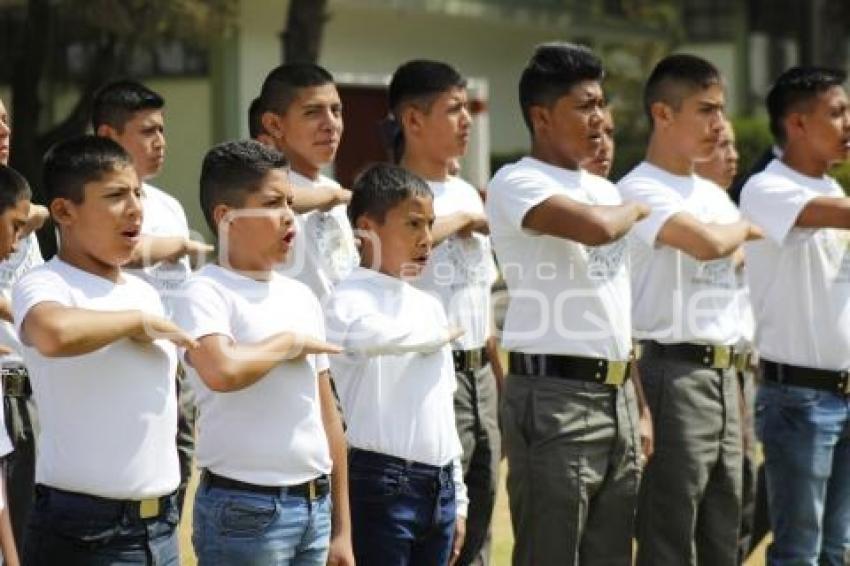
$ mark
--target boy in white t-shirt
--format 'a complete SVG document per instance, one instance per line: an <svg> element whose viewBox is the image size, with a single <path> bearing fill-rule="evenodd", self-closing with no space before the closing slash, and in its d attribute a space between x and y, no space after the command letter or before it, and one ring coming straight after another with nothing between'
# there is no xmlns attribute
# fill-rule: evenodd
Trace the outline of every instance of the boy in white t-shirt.
<svg viewBox="0 0 850 566"><path fill-rule="evenodd" d="M27 273L13 288L13 312L40 417L39 450L36 465L36 498L27 528L23 564L36 565L71 564L112 564L117 555L126 564L178 564L176 491L179 481L176 445L175 344L191 348L197 344L166 318L158 293L140 278L122 273L121 266L128 261L139 242L142 222L141 186L128 154L115 141L87 135L55 145L45 158L43 188L61 237L58 256Z"/></svg>
<svg viewBox="0 0 850 566"><path fill-rule="evenodd" d="M540 44L521 75L519 90L522 114L531 135L531 155L500 169L490 182L485 205L494 246L510 295L502 341L509 354L509 371L502 404L502 424L509 469L507 484L515 540L513 563L518 566L625 564L631 561L639 466L640 445L634 384L628 377L631 352L630 298L625 234L649 212L645 206L622 201L612 183L583 170L579 165L596 154L601 145L605 99L601 84L604 74L601 62L587 47L565 43Z"/></svg>
<svg viewBox="0 0 850 566"><path fill-rule="evenodd" d="M20 238L26 226L30 208L31 190L25 179L15 170L0 162L0 263L0 268L19 248ZM0 555L6 565L18 565L17 545L13 534L9 504L7 502L7 470L9 457L14 447L4 426L0 431L0 455L3 465L0 471ZM10 378L11 368L3 367L3 385L5 390L6 383ZM0 344L0 354L5 355L17 353L4 344ZM0 406L0 423L5 413L5 408ZM5 124L0 121L0 142Z"/></svg>
<svg viewBox="0 0 850 566"><path fill-rule="evenodd" d="M638 510L638 564L645 566L704 564L723 566L737 564L737 542L741 502L741 439L738 386L733 367L735 348L741 337L738 296L732 255L746 239L760 237L761 231L742 219L728 196L714 184L694 174L694 163L712 157L724 124L724 95L721 76L712 64L693 55L679 54L662 59L652 72L645 87L644 104L652 127L646 158L617 184L623 197L650 205L652 212L630 235L632 270L634 336L642 340L640 372L654 418L656 454L645 468Z"/></svg>
<svg viewBox="0 0 850 566"><path fill-rule="evenodd" d="M176 198L147 182L159 174L164 164L166 148L164 99L157 93L138 82L129 80L119 80L105 85L95 94L92 103L92 127L96 135L110 138L120 144L131 157L137 174L142 183L144 216L140 243L126 267L127 272L140 276L159 292L169 317L172 313L173 295L191 273L190 259L196 262L214 249L207 244L191 240L184 208ZM178 492L178 507L181 511L191 472L194 443L194 407L190 390L184 383L182 367L178 365L178 453L180 461L181 483Z"/></svg>
<svg viewBox="0 0 850 566"><path fill-rule="evenodd" d="M431 227L434 221L433 198L427 183L403 168L383 164L371 167L356 180L348 213L362 238L361 266L336 287L327 304L326 317L329 338L343 347L344 354L330 359L348 426L350 492L354 551L358 564L401 564L444 565L457 560L463 540L467 501L462 477L461 448L454 420L453 397L456 385L449 344L461 334L450 328L440 301L408 284L424 269L431 251Z"/></svg>
<svg viewBox="0 0 850 566"><path fill-rule="evenodd" d="M756 399L756 428L764 449L766 482L773 539L767 554L768 565L803 564L845 564L850 556L850 329L850 202L837 182L827 174L831 167L850 158L850 103L844 87L845 71L813 67L793 67L778 77L767 96L767 106L773 137L781 149L781 158L773 159L761 173L752 176L741 191L741 211L764 228L766 239L747 245L747 273L757 327L756 338L762 379Z"/></svg>
<svg viewBox="0 0 850 566"><path fill-rule="evenodd" d="M193 541L200 564L292 564L301 565L352 564L347 498L346 446L327 373L327 355L340 350L324 342L323 316L317 299L305 285L277 273L274 268L289 254L296 236L291 207L292 194L284 157L274 149L252 140L223 143L206 154L201 172L200 197L206 219L220 241L218 263L205 266L187 283L177 307L177 318L200 343L197 349L187 352L188 371L199 408L197 461L202 473L194 504Z"/></svg>
<svg viewBox="0 0 850 566"><path fill-rule="evenodd" d="M335 181L321 174L321 169L333 163L343 130L342 105L332 76L320 66L310 63L283 64L269 72L261 88L260 101L262 109L261 124L274 145L290 162L290 177L293 185L297 227L303 237L297 240L291 257L280 268L281 272L307 284L323 303L336 283L345 277L358 264L357 251L345 207L351 195Z"/></svg>
<svg viewBox="0 0 850 566"><path fill-rule="evenodd" d="M452 343L452 352L458 386L455 395L455 416L463 450L464 481L468 489L469 503L465 543L456 564L489 564L489 532L498 481L501 441L498 425L498 391L504 378L492 332L491 288L497 276L490 245L482 200L475 188L450 172L455 160L465 154L471 125L465 79L452 67L442 62L418 60L405 63L396 70L389 85L389 104L392 119L398 126L397 159L401 165L426 181L434 194L435 223L432 232L434 248L426 268L413 285L439 298L452 325L463 330L465 334Z"/></svg>

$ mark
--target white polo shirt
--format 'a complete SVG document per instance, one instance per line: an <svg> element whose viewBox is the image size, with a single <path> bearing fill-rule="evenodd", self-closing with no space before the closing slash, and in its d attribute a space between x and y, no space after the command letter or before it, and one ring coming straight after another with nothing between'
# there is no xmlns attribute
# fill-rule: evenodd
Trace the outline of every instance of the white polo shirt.
<svg viewBox="0 0 850 566"><path fill-rule="evenodd" d="M631 346L631 304L629 284L627 244L625 238L602 246L587 246L571 240L545 235L522 227L522 222L529 210L553 196L560 195L585 204L616 205L622 203L613 183L582 170L567 170L527 156L499 170L489 184L486 209L497 258L510 293L502 343L506 349L528 353L572 355L620 360L628 359Z"/></svg>
<svg viewBox="0 0 850 566"><path fill-rule="evenodd" d="M414 283L416 287L430 293L440 300L452 325L465 330L465 334L451 344L454 350L471 350L483 347L491 332L492 319L491 308L491 288L498 275L494 263L489 237L476 232L466 239L454 234L434 248L425 270ZM472 185L457 177L450 177L444 182L427 182L434 194L434 213L438 219L458 212L484 214L484 206L478 193Z"/></svg>
<svg viewBox="0 0 850 566"><path fill-rule="evenodd" d="M742 191L741 202L742 212L765 231L767 238L746 244L747 270L753 308L757 324L756 344L762 358L781 363L834 370L850 369L850 231L830 228L815 229L794 227L796 220L806 204L816 197L843 197L844 193L836 181L828 176L812 178L795 171L779 160L773 160L764 171L750 178Z"/></svg>
<svg viewBox="0 0 850 566"><path fill-rule="evenodd" d="M687 212L703 223L733 223L741 217L728 195L714 183L694 174L686 176L675 175L644 161L617 183L624 201L636 201L646 204L651 210L648 217L635 225L629 236L631 257L634 333L638 339L650 339L663 343L690 342L712 344L735 345L741 340L740 309L732 256L708 261L700 261L675 248L661 244L656 240L661 228L675 214Z"/></svg>
<svg viewBox="0 0 850 566"><path fill-rule="evenodd" d="M294 247L286 261L278 268L278 272L306 284L323 304L331 292L335 284L347 276L359 262L359 256L354 240L353 232L347 216L346 205L339 204L327 212L316 210L295 216L297 234ZM299 188L340 187L337 182L321 174L317 180L312 180L290 169L289 176L292 184Z"/></svg>
<svg viewBox="0 0 850 566"><path fill-rule="evenodd" d="M184 209L177 199L165 192L147 183L142 184L142 194L143 218L141 233L145 235L165 237L180 237L189 238L190 234ZM174 262L163 261L137 269L129 269L125 271L141 277L150 284L159 292L168 313L173 311L174 293L178 291L191 272L190 259L185 256Z"/></svg>
<svg viewBox="0 0 850 566"><path fill-rule="evenodd" d="M455 425L454 408L455 373L448 339L448 323L441 304L433 297L400 280L372 270L357 267L348 278L339 283L330 297L325 310L329 341L340 345L346 350L329 361L348 427L347 434L350 446L435 466L444 466L453 462L459 515L466 515L466 496L460 459L462 449Z"/></svg>
<svg viewBox="0 0 850 566"><path fill-rule="evenodd" d="M299 484L331 472L332 464L321 414L317 375L328 367L327 357L310 355L301 360L280 363L257 382L241 390L223 393L210 390L194 369L187 362L187 372L193 388L199 413L197 424L198 433L195 456L198 466L232 479L265 486L282 486ZM237 344L257 343L283 331L298 332L323 340L325 336L322 312L316 298L305 285L275 273L269 281L258 281L209 263L196 273L187 283L184 296L176 305L176 320L194 339L216 334L227 337Z"/></svg>
<svg viewBox="0 0 850 566"><path fill-rule="evenodd" d="M56 488L115 499L140 499L172 493L180 482L176 447L177 411L175 392L176 350L171 342L160 339L148 344L122 339L90 353L65 357L46 357L30 346L24 345L23 356L30 373L34 399L39 411L38 457L36 461L36 481ZM99 311L137 310L163 317L163 307L158 293L140 278L124 273L118 284L77 268L55 257L26 274L13 288L13 310L18 332L29 310L40 303L53 302L67 307Z"/></svg>

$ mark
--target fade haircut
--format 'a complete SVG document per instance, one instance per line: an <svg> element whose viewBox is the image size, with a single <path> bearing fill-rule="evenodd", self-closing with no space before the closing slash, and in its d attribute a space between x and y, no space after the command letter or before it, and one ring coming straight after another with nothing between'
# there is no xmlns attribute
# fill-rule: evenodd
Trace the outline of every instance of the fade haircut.
<svg viewBox="0 0 850 566"><path fill-rule="evenodd" d="M644 110L651 129L655 127L651 111L653 104L661 102L678 112L684 99L693 94L704 90L714 85L722 85L722 79L719 70L710 62L700 57L688 54L675 54L664 58L655 66L648 79L644 89Z"/></svg>
<svg viewBox="0 0 850 566"><path fill-rule="evenodd" d="M277 169L287 169L288 160L278 151L254 140L239 140L226 142L215 146L208 151L203 161L200 182L200 204L207 223L213 233L217 235L217 227L215 223L213 212L216 206L223 204L237 208L243 206L247 196L257 191L268 173Z"/></svg>
<svg viewBox="0 0 850 566"><path fill-rule="evenodd" d="M604 78L604 70L600 59L586 46L562 42L553 42L538 45L523 72L519 84L519 98L523 118L530 133L534 134L530 113L530 109L535 106L542 106L550 108L563 96L569 93L573 87L584 81L594 81L601 82Z"/></svg>
<svg viewBox="0 0 850 566"><path fill-rule="evenodd" d="M48 206L55 198L65 198L77 204L83 203L85 193L85 185L102 179L104 175L115 172L128 167L132 169L132 159L122 146L109 138L91 135L85 135L59 142L48 151L44 159L43 176L43 187Z"/></svg>
<svg viewBox="0 0 850 566"><path fill-rule="evenodd" d="M770 123L770 131L779 145L784 145L787 139L783 121L791 112L798 111L809 104L821 93L835 86L842 86L848 75L842 70L822 67L806 66L808 67L795 66L782 73L777 79L767 95L766 102Z"/></svg>
<svg viewBox="0 0 850 566"><path fill-rule="evenodd" d="M6 165L0 164L0 213L4 212L8 209L15 207L20 200L31 200L32 194L29 184L23 176L14 169Z"/></svg>
<svg viewBox="0 0 850 566"><path fill-rule="evenodd" d="M371 166L358 176L352 187L352 197L348 207L348 214L351 225L355 226L358 219L363 216L367 216L381 224L385 221L387 212L402 202L412 197L422 197L433 198L433 194L427 183L416 175L401 167L384 163L379 163Z"/></svg>
<svg viewBox="0 0 850 566"><path fill-rule="evenodd" d="M131 120L136 112L144 110L158 110L164 107L164 99L157 93L138 82L130 80L119 80L107 84L100 88L94 96L92 106L92 126L95 133L100 125L108 125L121 134L127 122Z"/></svg>
<svg viewBox="0 0 850 566"><path fill-rule="evenodd" d="M404 135L402 126L399 120L401 113L407 105L412 105L427 113L438 96L455 88L465 89L467 85L466 79L450 65L442 62L427 60L412 60L401 65L394 73L390 82L388 92L388 106L395 118L396 130L392 132L391 147L395 161L399 163L404 151Z"/></svg>
<svg viewBox="0 0 850 566"><path fill-rule="evenodd" d="M315 64L309 63L282 64L271 71L262 84L260 97L264 111L269 111L279 114L284 114L298 95L300 90L304 88L321 86L334 83L333 76L325 69Z"/></svg>
<svg viewBox="0 0 850 566"><path fill-rule="evenodd" d="M261 135L268 135L262 123L262 116L264 109L261 97L257 97L252 100L248 111L249 137L256 140Z"/></svg>

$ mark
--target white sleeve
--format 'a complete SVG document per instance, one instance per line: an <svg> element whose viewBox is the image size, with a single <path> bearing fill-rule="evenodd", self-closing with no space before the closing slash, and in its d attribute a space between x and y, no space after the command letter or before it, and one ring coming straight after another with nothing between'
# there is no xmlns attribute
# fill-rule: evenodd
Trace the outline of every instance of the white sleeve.
<svg viewBox="0 0 850 566"><path fill-rule="evenodd" d="M813 199L823 195L806 187L769 176L763 174L755 176L747 183L742 191L741 202L741 212L758 226L762 228L767 236L776 243L781 244L792 229L804 207ZM777 179L777 182L771 182L771 179Z"/></svg>
<svg viewBox="0 0 850 566"><path fill-rule="evenodd" d="M464 481L464 476L460 455L453 460L453 481L455 485L456 516L467 518L469 501L466 487Z"/></svg>
<svg viewBox="0 0 850 566"><path fill-rule="evenodd" d="M488 203L492 211L496 211L507 220L509 225L518 230L523 230L522 224L525 216L533 208L556 194L563 194L558 186L544 176L531 170L526 171L522 170L512 172L506 175L494 177L488 188Z"/></svg>
<svg viewBox="0 0 850 566"><path fill-rule="evenodd" d="M378 313L363 313L351 322L342 339L342 346L347 352L368 357L383 355L398 355L408 353L421 353L426 354L438 351L449 342L449 333L447 328L419 328L412 325L410 321L400 323L395 320Z"/></svg>
<svg viewBox="0 0 850 566"><path fill-rule="evenodd" d="M216 289L213 283L204 280L196 277L185 284L175 302L174 318L177 325L184 329L191 337L197 339L214 334L223 335L233 340L233 335L230 323L230 308L228 302L220 290Z"/></svg>
<svg viewBox="0 0 850 566"><path fill-rule="evenodd" d="M38 304L46 302L54 302L70 308L74 305L70 288L59 275L46 269L42 269L37 271L33 271L26 275L13 286L12 293L12 311L15 328L19 335L23 321L30 310Z"/></svg>
<svg viewBox="0 0 850 566"><path fill-rule="evenodd" d="M650 246L655 246L658 235L663 226L672 216L685 210L685 204L682 198L674 192L661 184L642 178L626 178L619 183L618 187L623 202L641 202L650 208L649 216L634 225L631 231L645 243Z"/></svg>

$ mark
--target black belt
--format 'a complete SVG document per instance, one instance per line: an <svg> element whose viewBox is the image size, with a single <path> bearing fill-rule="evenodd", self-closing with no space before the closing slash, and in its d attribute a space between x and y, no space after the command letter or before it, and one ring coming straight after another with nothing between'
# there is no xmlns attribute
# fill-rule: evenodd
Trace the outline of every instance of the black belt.
<svg viewBox="0 0 850 566"><path fill-rule="evenodd" d="M23 364L5 364L0 369L0 377L2 377L3 391L4 395L12 397L20 397L27 398L31 396L32 392L27 369Z"/></svg>
<svg viewBox="0 0 850 566"><path fill-rule="evenodd" d="M82 510L88 509L102 511L106 510L113 514L133 519L150 519L162 516L167 509L174 506L175 493L139 500L119 500L64 490L41 484L36 484L35 491L37 496L68 503Z"/></svg>
<svg viewBox="0 0 850 566"><path fill-rule="evenodd" d="M702 365L707 368L724 370L734 366L736 352L734 346L690 343L682 343L664 344L648 340L641 342L642 355L650 357L660 357Z"/></svg>
<svg viewBox="0 0 850 566"><path fill-rule="evenodd" d="M846 370L829 370L784 364L763 360L761 361L762 375L763 380L781 384L812 388L831 392L841 396L850 396L850 372Z"/></svg>
<svg viewBox="0 0 850 566"><path fill-rule="evenodd" d="M453 350L452 353L454 363L455 372L476 371L484 367L488 363L488 358L486 348L482 347L477 349L469 350Z"/></svg>
<svg viewBox="0 0 850 566"><path fill-rule="evenodd" d="M631 361L618 361L599 358L544 354L531 354L519 352L509 352L509 373L521 375L558 377L600 383L618 387L622 385L628 377Z"/></svg>
<svg viewBox="0 0 850 566"><path fill-rule="evenodd" d="M286 495L299 496L312 501L329 494L330 489L330 481L328 476L324 475L300 484L285 486L267 486L248 483L215 474L205 469L202 474L201 483L207 486L272 495Z"/></svg>

